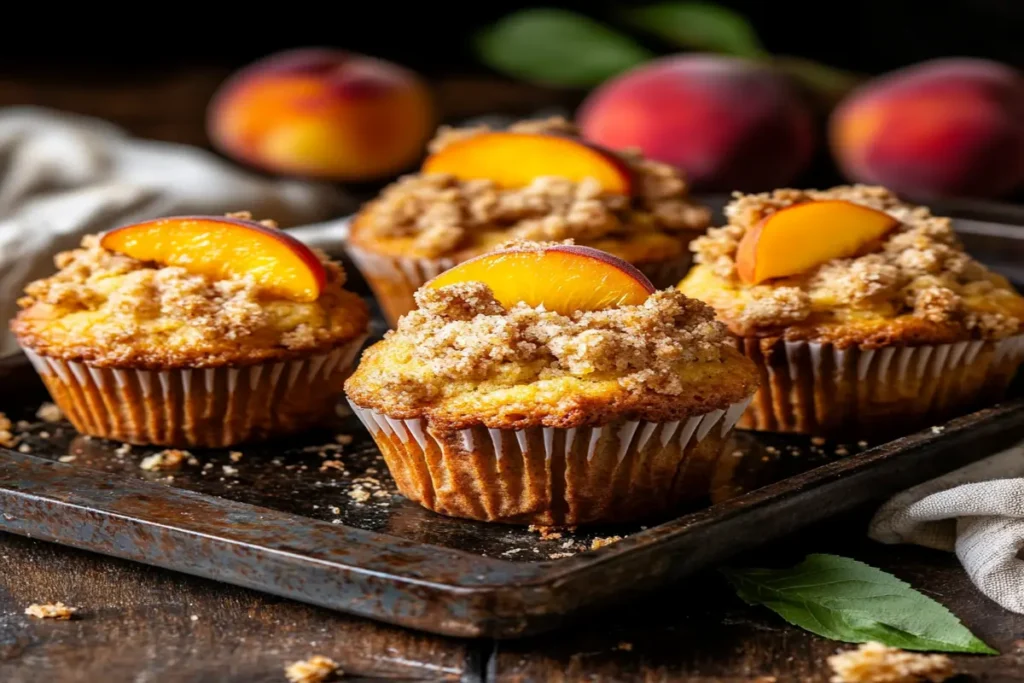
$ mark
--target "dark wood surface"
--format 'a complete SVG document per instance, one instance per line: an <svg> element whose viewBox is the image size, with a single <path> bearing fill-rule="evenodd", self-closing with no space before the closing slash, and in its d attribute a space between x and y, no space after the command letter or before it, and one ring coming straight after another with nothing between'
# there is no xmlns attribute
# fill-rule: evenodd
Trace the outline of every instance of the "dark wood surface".
<svg viewBox="0 0 1024 683"><path fill-rule="evenodd" d="M0 534L0 681L7 683L59 683L153 681L164 683L230 683L282 681L286 663L320 653L333 658L356 678L369 676L405 680L520 681L655 681L692 683L746 681L772 676L781 681L827 682L826 657L842 645L813 636L787 624L767 610L743 605L715 572L696 576L625 608L598 613L571 627L533 639L497 642L457 640L415 633L245 590L28 539ZM981 681L1024 681L1024 618L1006 612L976 592L952 555L911 547L888 547L864 539L865 513L860 513L826 523L774 546L736 560L738 565L780 565L795 562L810 552L836 552L865 561L890 571L952 609L976 633L1003 653L995 657L956 656L960 669ZM80 617L70 622L36 620L21 614L30 603L56 599L80 608Z"/></svg>
<svg viewBox="0 0 1024 683"><path fill-rule="evenodd" d="M284 664L319 653L332 657L350 674L395 679L489 681L656 681L692 683L750 681L773 676L780 681L828 681L824 658L841 646L790 627L769 611L743 605L715 573L702 574L625 608L593 615L580 624L529 641L464 641L417 634L230 586L0 533L0 683L158 682L218 683L282 681ZM885 568L949 607L980 636L1003 653L995 657L956 657L960 669L981 681L1024 681L1024 617L1006 612L978 594L952 555L910 547L885 547L866 540L867 510L835 520L736 561L749 566L793 564L809 552L836 552ZM140 136L204 145L204 103L227 71L213 67L138 75L59 73L0 75L0 106L34 104L107 118ZM556 93L465 78L438 84L443 113L454 117L481 114L498 107L526 111L562 101ZM22 614L29 603L56 600L81 608L80 618L67 622L35 620Z"/></svg>

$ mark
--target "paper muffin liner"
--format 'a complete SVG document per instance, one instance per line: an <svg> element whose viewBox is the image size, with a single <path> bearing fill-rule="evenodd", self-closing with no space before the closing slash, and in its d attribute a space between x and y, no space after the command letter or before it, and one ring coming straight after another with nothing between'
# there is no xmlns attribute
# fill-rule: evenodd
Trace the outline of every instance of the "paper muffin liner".
<svg viewBox="0 0 1024 683"><path fill-rule="evenodd" d="M749 338L737 339L739 349L756 363L761 372L761 387L739 422L739 427L767 431L810 433L850 433L868 435L877 433L906 432L1002 398L1024 359L1024 334L997 341L968 341L935 345L899 346L865 349L856 346L843 349L830 344Z"/></svg>
<svg viewBox="0 0 1024 683"><path fill-rule="evenodd" d="M416 308L414 293L425 283L458 264L458 260L447 258L430 259L424 258L406 258L385 256L371 252L349 244L347 248L349 254L369 284L382 308L389 325L393 328L401 316ZM693 256L688 252L678 258L664 262L640 264L635 265L659 289L675 286L689 270Z"/></svg>
<svg viewBox="0 0 1024 683"><path fill-rule="evenodd" d="M748 404L750 398L726 408L674 422L619 421L605 426L570 428L532 427L519 430L475 427L458 430L429 429L425 419L395 419L349 402L378 445L401 493L432 511L451 516L517 524L572 525L598 522L621 522L669 512L679 504L706 496L717 460L723 455L724 435L730 431Z"/></svg>
<svg viewBox="0 0 1024 683"><path fill-rule="evenodd" d="M343 384L364 341L364 337L324 353L293 360L235 367L158 370L100 367L53 358L24 349L56 403L80 433L134 444L185 447L222 447L308 428L333 414L335 404L343 392Z"/></svg>

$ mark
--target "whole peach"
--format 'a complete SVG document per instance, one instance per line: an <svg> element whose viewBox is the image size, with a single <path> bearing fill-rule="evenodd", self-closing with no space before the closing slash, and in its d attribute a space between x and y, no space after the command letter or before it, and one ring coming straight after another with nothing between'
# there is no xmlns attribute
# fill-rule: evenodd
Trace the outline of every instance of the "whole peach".
<svg viewBox="0 0 1024 683"><path fill-rule="evenodd" d="M303 49L273 55L248 66L227 80L212 100L207 114L210 139L227 155L272 172L341 180L367 180L396 173L411 165L419 157L434 126L433 110L428 89L412 71L382 60L335 50Z"/></svg>
<svg viewBox="0 0 1024 683"><path fill-rule="evenodd" d="M868 82L850 94L831 116L830 127L831 144L836 158L844 173L853 180L885 185L899 193L919 199L958 196L994 197L1012 191L1024 182L1024 76L1008 66L983 59L936 59L897 71Z"/></svg>
<svg viewBox="0 0 1024 683"><path fill-rule="evenodd" d="M607 82L594 91L583 104L577 116L585 139L613 149L639 148L647 157L681 167L696 187L717 190L762 190L790 183L810 160L814 146L814 127L811 113L794 87L784 76L770 69L742 59L712 55L694 54L667 57L645 64Z"/></svg>

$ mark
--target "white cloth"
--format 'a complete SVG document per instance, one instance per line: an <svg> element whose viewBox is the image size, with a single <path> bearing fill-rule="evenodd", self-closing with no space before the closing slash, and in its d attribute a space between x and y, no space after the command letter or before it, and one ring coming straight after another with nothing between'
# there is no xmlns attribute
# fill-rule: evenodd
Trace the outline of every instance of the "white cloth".
<svg viewBox="0 0 1024 683"><path fill-rule="evenodd" d="M911 543L946 551L954 551L974 584L982 593L1008 610L1024 614L1024 562L1018 555L1024 547L1024 443L1017 446L896 495L878 510L869 527L869 536L878 541L891 544Z"/></svg>
<svg viewBox="0 0 1024 683"><path fill-rule="evenodd" d="M269 179L246 171L202 149L183 145L132 138L116 127L102 121L33 108L0 109L0 269L0 358L18 350L6 323L16 314L16 301L26 283L54 272L53 254L76 246L83 235L159 216L190 214L218 214L246 209L259 218L271 218L286 226L324 220L347 208L342 194L330 185L307 182Z"/></svg>

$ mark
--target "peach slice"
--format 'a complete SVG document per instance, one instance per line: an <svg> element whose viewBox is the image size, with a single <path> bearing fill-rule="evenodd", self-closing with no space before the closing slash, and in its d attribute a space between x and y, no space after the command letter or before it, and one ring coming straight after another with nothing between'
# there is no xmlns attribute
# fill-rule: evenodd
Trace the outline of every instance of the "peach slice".
<svg viewBox="0 0 1024 683"><path fill-rule="evenodd" d="M421 170L426 173L451 174L463 180L490 179L503 188L524 187L540 176L557 176L579 181L589 177L596 179L607 192L621 194L631 194L631 173L625 163L613 154L574 139L555 135L500 132L492 132L472 136L452 143L426 159Z"/></svg>
<svg viewBox="0 0 1024 683"><path fill-rule="evenodd" d="M266 291L283 298L301 302L316 301L325 285L326 272L319 258L306 246L283 231L264 226L256 222L228 217L206 216L185 216L163 218L113 229L101 237L101 247L140 260L181 267L192 273L217 278L250 274Z"/></svg>
<svg viewBox="0 0 1024 683"><path fill-rule="evenodd" d="M830 260L853 256L870 243L879 239L899 224L898 220L884 212L844 200L825 200L797 204L778 211L766 217L746 233L738 245L736 257L736 269L740 279L749 284L757 284L769 279L789 276L801 273Z"/></svg>
<svg viewBox="0 0 1024 683"><path fill-rule="evenodd" d="M426 286L436 288L463 282L482 282L490 288L499 302L507 308L518 302L524 302L531 306L543 305L546 309L566 315L576 311L590 311L643 303L655 289L647 277L629 263L600 250L582 246L560 245L537 249L514 249L487 254L464 262L434 278Z"/></svg>

